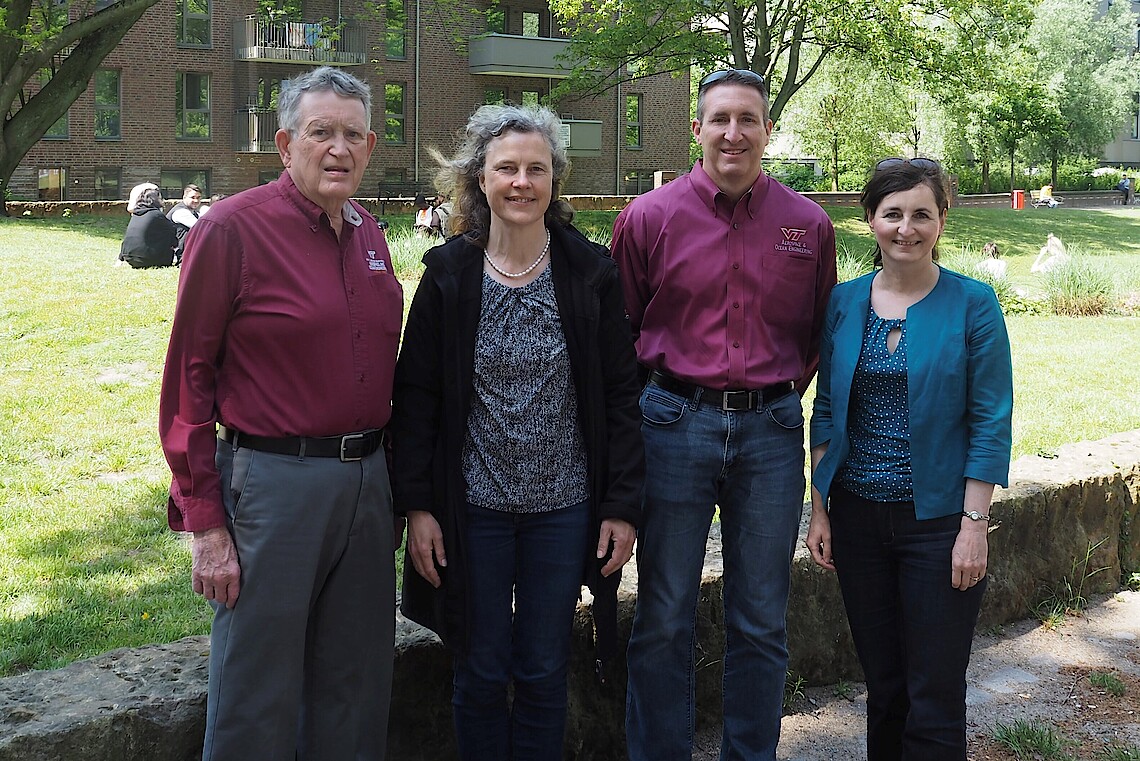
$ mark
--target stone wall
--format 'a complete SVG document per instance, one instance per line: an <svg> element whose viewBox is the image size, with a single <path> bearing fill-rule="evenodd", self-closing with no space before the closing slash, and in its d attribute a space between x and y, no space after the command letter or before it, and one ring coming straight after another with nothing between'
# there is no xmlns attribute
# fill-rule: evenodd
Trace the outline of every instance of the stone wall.
<svg viewBox="0 0 1140 761"><path fill-rule="evenodd" d="M1133 526L1140 493L1140 430L1096 441L1062 446L1056 458L1023 457L1014 464L1012 486L995 494L993 512L1003 525L991 534L990 583L979 627L983 629L1029 616L1036 602L1070 585L1087 595L1117 588L1124 573L1140 568L1140 528ZM205 696L207 640L199 637L159 646L113 652L54 671L35 672L0 680L0 761L187 761L200 755ZM450 711L450 659L433 635L399 618L389 757L395 761L431 761L454 758ZM860 679L834 575L816 567L802 548L795 558L788 622L791 671L811 684ZM624 663L613 664L607 685L599 687L594 680L588 611L584 604L579 610L574 639L566 752L579 761L623 758ZM698 610L698 723L717 721L723 629L719 535L713 527ZM627 639L634 602L636 570L631 565L621 588L619 633Z"/></svg>

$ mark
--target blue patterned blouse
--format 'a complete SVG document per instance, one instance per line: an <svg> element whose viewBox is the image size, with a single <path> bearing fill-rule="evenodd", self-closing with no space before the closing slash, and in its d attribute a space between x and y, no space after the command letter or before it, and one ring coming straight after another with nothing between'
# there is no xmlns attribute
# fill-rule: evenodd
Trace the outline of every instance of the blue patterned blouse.
<svg viewBox="0 0 1140 761"><path fill-rule="evenodd" d="M850 420L851 451L836 477L845 489L866 499L878 502L907 502L913 500L910 450L909 411L907 391L907 335L905 319L882 319L871 307L869 311L852 389ZM902 331L893 354L888 350L887 339L892 330Z"/></svg>

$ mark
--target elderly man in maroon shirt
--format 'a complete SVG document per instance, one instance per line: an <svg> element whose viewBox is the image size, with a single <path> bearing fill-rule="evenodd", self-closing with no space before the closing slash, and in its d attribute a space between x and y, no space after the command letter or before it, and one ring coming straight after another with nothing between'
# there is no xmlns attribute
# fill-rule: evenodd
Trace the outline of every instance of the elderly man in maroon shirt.
<svg viewBox="0 0 1140 761"><path fill-rule="evenodd" d="M760 164L772 130L764 78L750 71L728 69L702 79L692 130L704 154L689 174L632 202L615 221L612 249L619 266L639 360L649 379L641 399L647 468L643 526L638 539L638 601L628 655L627 737L631 761L689 761L694 727L694 662L695 616L705 548L715 507L719 505L722 534L725 625L722 761L775 759L787 662L785 623L791 562L804 500L804 435L800 396L813 377L825 307L836 278L834 230L823 209L763 174Z"/></svg>
<svg viewBox="0 0 1140 761"><path fill-rule="evenodd" d="M394 636L394 528L384 442L402 314L402 296L383 234L373 218L352 200L377 139L370 129L371 96L368 85L338 70L325 66L294 79L280 95L277 143L285 170L276 182L223 199L188 235L160 402L160 437L174 477L168 511L171 528L192 533L192 586L214 607L204 759L219 761L318 759L380 760L385 754Z"/></svg>

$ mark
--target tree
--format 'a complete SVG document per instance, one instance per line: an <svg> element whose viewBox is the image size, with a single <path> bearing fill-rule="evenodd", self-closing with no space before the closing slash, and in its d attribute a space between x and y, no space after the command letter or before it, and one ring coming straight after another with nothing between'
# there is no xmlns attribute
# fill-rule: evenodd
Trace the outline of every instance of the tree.
<svg viewBox="0 0 1140 761"><path fill-rule="evenodd" d="M828 58L837 54L852 54L877 70L897 75L959 80L974 78L990 64L983 54L987 40L1006 40L1020 33L1030 22L1030 0L804 0L727 0L718 3L705 0L549 0L553 12L574 35L569 58L582 61L563 88L584 92L599 92L618 83L654 73L686 71L693 64L705 70L724 65L755 71L766 76L772 87L771 110L775 121L794 94L812 78Z"/></svg>
<svg viewBox="0 0 1140 761"><path fill-rule="evenodd" d="M90 79L103 60L118 44L126 33L157 0L118 0L97 11L89 0L73 11L74 20L70 19L67 4L49 0L9 0L0 7L0 114L4 115L0 129L0 216L6 216L6 193L12 174L28 151L67 110L87 87ZM43 70L50 71L50 78L42 88L32 94L31 84L39 81Z"/></svg>
<svg viewBox="0 0 1140 761"><path fill-rule="evenodd" d="M1036 147L1050 159L1052 183L1056 184L1059 157L1066 152L1097 156L1103 146L1112 141L1131 110L1136 83L1140 78L1140 60L1135 53L1137 20L1126 2L1111 3L1102 15L1096 5L1085 0L1041 0L1025 42L1033 78L1041 84L1052 103L1054 112L1048 125L1039 132Z"/></svg>

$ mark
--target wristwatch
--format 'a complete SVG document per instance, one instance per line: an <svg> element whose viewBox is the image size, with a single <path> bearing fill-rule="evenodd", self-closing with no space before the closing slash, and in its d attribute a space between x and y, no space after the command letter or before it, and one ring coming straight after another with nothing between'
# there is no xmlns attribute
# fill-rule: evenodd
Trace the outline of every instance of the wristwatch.
<svg viewBox="0 0 1140 761"><path fill-rule="evenodd" d="M974 521L979 521L979 520L988 522L992 519L990 515L982 514L975 510L970 511L962 511L962 515L969 518Z"/></svg>

